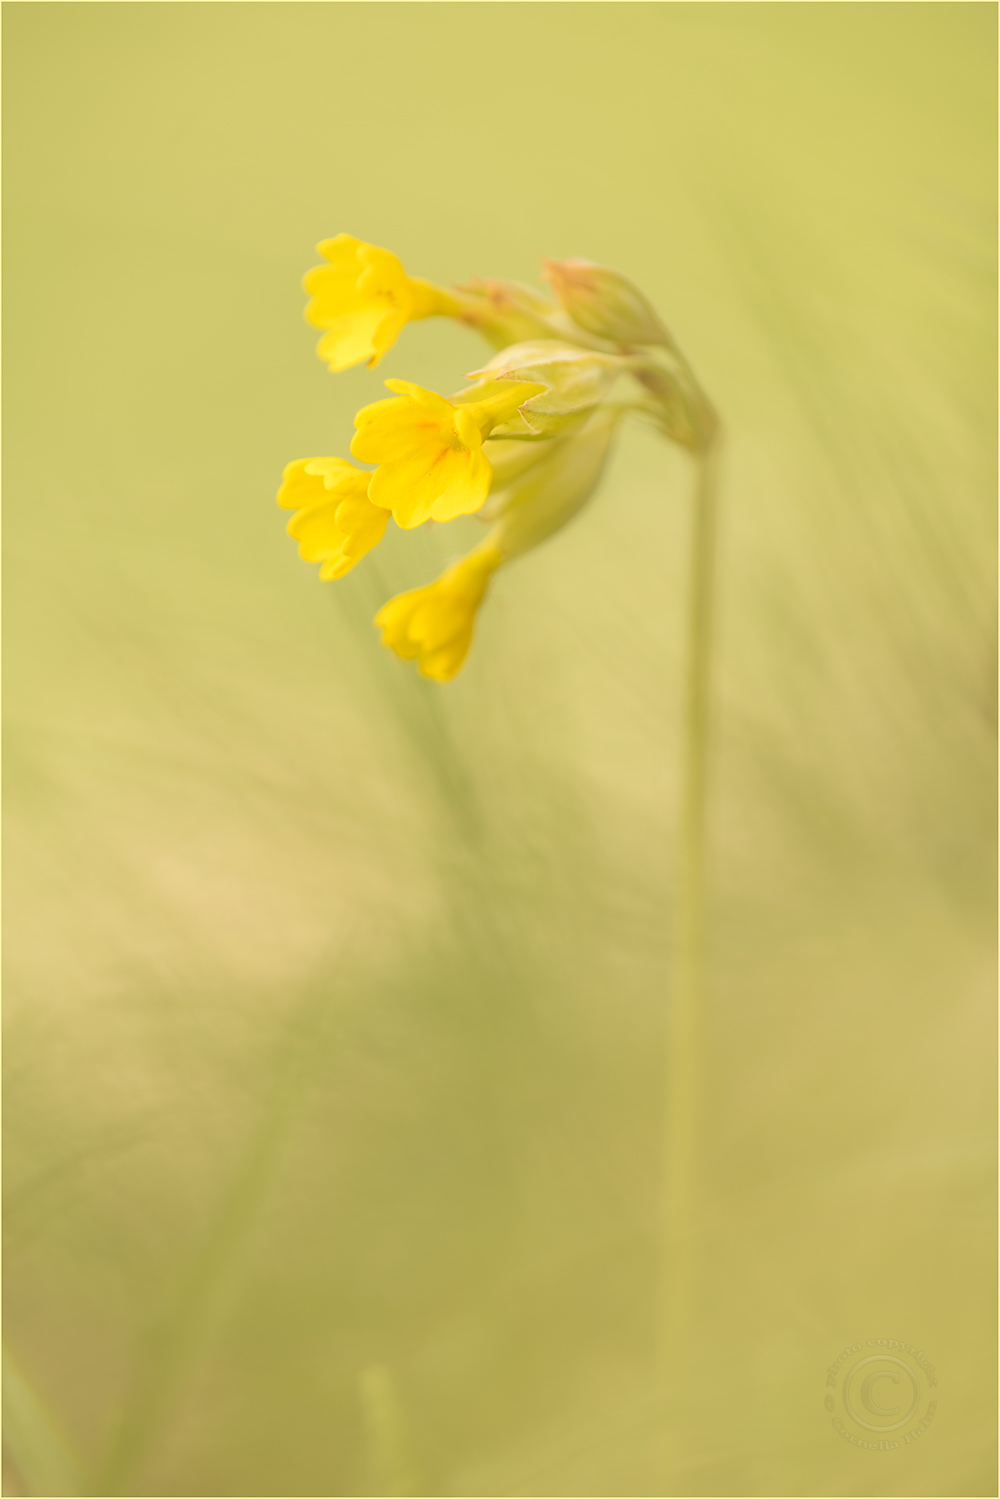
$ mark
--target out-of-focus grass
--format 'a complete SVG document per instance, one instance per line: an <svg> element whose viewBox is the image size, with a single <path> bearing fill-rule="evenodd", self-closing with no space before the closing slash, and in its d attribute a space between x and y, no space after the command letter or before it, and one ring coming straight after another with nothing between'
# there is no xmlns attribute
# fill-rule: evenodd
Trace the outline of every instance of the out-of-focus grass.
<svg viewBox="0 0 1000 1499"><path fill-rule="evenodd" d="M314 359L297 283L318 238L345 229L392 246L417 274L534 276L540 255L590 255L632 273L670 320L728 423L712 812L712 937L699 1355L676 1381L691 1386L691 1494L988 1494L992 1492L992 861L993 8L985 6L48 6L7 10L7 1333L18 1368L9 1491L52 1492L51 1464L78 1452L91 1491L154 1494L636 1494L656 1492L652 1408L657 1183L689 470L643 433L626 434L598 500L567 534L500 577L465 674L446 690L419 681L379 649L369 620L390 592L430 578L476 523L394 537L341 584L321 586L284 536L272 494L290 457L346 450L352 412L394 374L450 391L482 352L466 331L429 322L408 329L381 369L332 379ZM898 1454L843 1450L822 1408L825 1367L848 1341L893 1336L925 1348L940 1373L940 1413L924 1441ZM22 1453L60 1431L41 1468Z"/></svg>

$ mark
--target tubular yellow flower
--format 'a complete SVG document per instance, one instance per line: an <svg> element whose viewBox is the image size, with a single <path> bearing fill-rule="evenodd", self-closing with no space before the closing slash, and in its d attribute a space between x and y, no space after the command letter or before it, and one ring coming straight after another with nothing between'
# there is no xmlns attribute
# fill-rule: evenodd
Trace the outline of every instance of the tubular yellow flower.
<svg viewBox="0 0 1000 1499"><path fill-rule="evenodd" d="M343 233L316 246L330 264L314 267L306 274L302 285L312 296L305 315L314 325L327 330L316 351L334 373L366 360L373 368L392 345L406 322L438 314L455 315L458 303L451 293L419 278L408 276L398 258L388 251Z"/></svg>
<svg viewBox="0 0 1000 1499"><path fill-rule="evenodd" d="M478 510L486 499L492 480L492 469L481 445L493 428L509 420L525 400L545 389L539 384L485 381L481 400L456 403L407 381L389 380L384 384L398 395L364 407L355 418L356 433L350 451L358 460L379 465L371 480L369 495L372 502L391 510L400 527L411 530L429 518L443 522Z"/></svg>
<svg viewBox="0 0 1000 1499"><path fill-rule="evenodd" d="M382 643L403 660L416 660L421 675L442 682L452 679L462 667L471 645L476 612L484 596L490 577L503 560L503 554L488 541L454 564L433 584L404 593L390 600L377 614L375 624L382 629Z"/></svg>
<svg viewBox="0 0 1000 1499"><path fill-rule="evenodd" d="M388 511L370 502L367 494L371 475L336 457L295 460L285 468L277 499L279 506L297 511L288 522L287 531L299 543L299 553L304 561L321 562L320 578L326 580L342 577L381 540L388 520Z"/></svg>

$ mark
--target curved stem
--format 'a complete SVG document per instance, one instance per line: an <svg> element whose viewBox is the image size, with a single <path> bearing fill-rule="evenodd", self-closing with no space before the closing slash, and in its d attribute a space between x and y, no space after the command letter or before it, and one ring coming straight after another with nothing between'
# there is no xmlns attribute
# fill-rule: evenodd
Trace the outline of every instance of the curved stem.
<svg viewBox="0 0 1000 1499"><path fill-rule="evenodd" d="M682 1391L690 1384L696 1302L698 1153L701 1095L701 1048L704 960L707 773L709 738L709 708L719 440L717 432L698 455L698 470L691 538L687 654L683 710L682 792L679 835L675 933L667 1030L662 1209L663 1256L661 1265L658 1358L666 1440L666 1492L685 1492L681 1470L688 1417L680 1402Z"/></svg>

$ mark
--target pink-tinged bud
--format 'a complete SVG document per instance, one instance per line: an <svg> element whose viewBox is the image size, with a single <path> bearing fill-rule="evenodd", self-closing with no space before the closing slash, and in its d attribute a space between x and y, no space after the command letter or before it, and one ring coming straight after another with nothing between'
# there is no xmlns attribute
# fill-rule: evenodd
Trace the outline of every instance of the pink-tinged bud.
<svg viewBox="0 0 1000 1499"><path fill-rule="evenodd" d="M591 334L616 344L671 346L672 339L650 303L630 280L616 271L589 261L573 259L563 261L545 260L543 274L561 305L579 327Z"/></svg>
<svg viewBox="0 0 1000 1499"><path fill-rule="evenodd" d="M477 277L457 288L460 309L455 315L474 327L496 348L500 349L532 339L551 337L553 332L547 317L557 310L552 301L531 288L512 281L486 280Z"/></svg>

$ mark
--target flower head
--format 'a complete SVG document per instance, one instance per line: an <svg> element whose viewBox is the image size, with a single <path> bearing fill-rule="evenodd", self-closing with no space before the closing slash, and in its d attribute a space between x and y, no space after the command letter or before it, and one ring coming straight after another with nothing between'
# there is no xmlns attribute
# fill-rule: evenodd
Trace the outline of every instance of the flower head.
<svg viewBox="0 0 1000 1499"><path fill-rule="evenodd" d="M361 461L379 465L368 490L372 502L391 510L399 526L410 530L430 518L443 522L478 510L486 499L492 480L492 468L483 451L483 440L493 428L513 416L522 402L544 388L538 384L493 382L481 401L454 402L410 382L391 379L384 384L398 395L361 408L355 419L356 432L350 452Z"/></svg>
<svg viewBox="0 0 1000 1499"><path fill-rule="evenodd" d="M382 643L403 660L417 660L418 669L423 676L442 682L452 679L462 666L471 644L476 612L484 596L490 577L503 560L503 554L488 541L454 564L434 584L399 595L388 602L377 615L374 623L382 629Z"/></svg>
<svg viewBox="0 0 1000 1499"><path fill-rule="evenodd" d="M285 468L277 500L281 507L297 511L288 522L287 532L299 542L299 553L303 560L322 563L320 577L326 580L342 577L381 540L388 520L388 511L370 502L367 493L371 475L336 457L295 460Z"/></svg>
<svg viewBox="0 0 1000 1499"><path fill-rule="evenodd" d="M441 314L458 319L484 336L500 352L468 377L468 388L447 398L406 380L386 380L391 397L364 406L356 415L351 454L374 471L365 473L339 458L301 459L286 468L278 502L295 512L287 526L304 559L321 563L321 578L342 577L382 538L390 512L404 530L476 513L490 526L485 541L432 584L391 598L376 617L384 645L405 660L415 660L423 676L445 683L456 675L469 653L477 611L495 569L544 543L582 511L600 480L618 423L631 412L704 459L714 440L718 420L683 356L644 294L619 272L582 260L547 261L545 274L555 298L515 282L475 280L448 290L408 275L395 254L342 233L318 246L326 261L305 276L309 320L324 331L318 351L335 372L365 361L375 366L392 345L406 321ZM640 386L615 402L612 388L624 376Z"/></svg>
<svg viewBox="0 0 1000 1499"><path fill-rule="evenodd" d="M305 315L314 325L327 330L317 349L332 371L341 371L366 359L370 367L376 365L394 342L406 321L454 311L454 298L446 291L420 279L408 276L398 258L388 251L343 233L316 246L330 263L312 268L306 275L302 285L312 296Z"/></svg>

